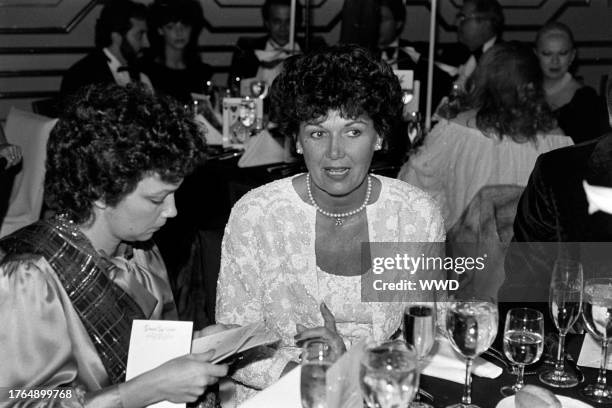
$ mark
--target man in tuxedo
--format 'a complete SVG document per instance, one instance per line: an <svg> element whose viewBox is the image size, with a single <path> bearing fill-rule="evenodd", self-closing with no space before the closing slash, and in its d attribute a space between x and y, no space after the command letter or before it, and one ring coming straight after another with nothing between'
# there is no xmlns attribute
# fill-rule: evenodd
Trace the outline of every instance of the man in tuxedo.
<svg viewBox="0 0 612 408"><path fill-rule="evenodd" d="M149 78L138 70L137 65L139 59L148 45L146 16L147 10L145 5L128 0L109 0L105 5L96 23L95 32L96 49L74 64L65 74L61 84L60 95L63 100L84 86L96 83L116 83L123 86L131 82L140 82L152 90L152 86Z"/></svg>
<svg viewBox="0 0 612 408"><path fill-rule="evenodd" d="M424 42L410 42L400 37L404 27L406 16L406 8L402 0L380 0L380 11L378 45L381 60L389 64L393 70L413 70L415 79L420 81L419 103L421 112L425 112L427 81L427 66L428 44ZM438 67L434 66L432 105L435 110L441 99L449 93L452 85L452 77Z"/></svg>
<svg viewBox="0 0 612 408"><path fill-rule="evenodd" d="M294 50L289 47L291 7L291 0L266 0L262 8L262 15L267 35L260 37L239 37L232 59L228 81L230 88L236 84L236 78L244 79L256 77L270 84L280 71L283 60L295 53L300 53L306 51L304 38L296 37ZM314 49L325 45L322 39L314 38L309 48ZM299 26L301 19L301 10L299 6L296 11L296 26Z"/></svg>
<svg viewBox="0 0 612 408"><path fill-rule="evenodd" d="M456 18L457 23L458 45L443 50L439 56L439 60L444 63L456 67L456 71L450 73L457 76L455 83L462 87L476 67L480 56L497 42L501 41L504 19L503 11L497 0L465 0Z"/></svg>
<svg viewBox="0 0 612 408"><path fill-rule="evenodd" d="M612 252L600 243L612 241L612 215L600 211L590 214L583 181L593 185L612 188L612 133L600 138L577 145L552 151L539 157L518 205L514 226L514 239L507 252L505 261L506 279L500 291L500 299L509 302L546 302L555 260L560 256L573 258L577 256L584 264L585 276L610 275L609 263Z"/></svg>

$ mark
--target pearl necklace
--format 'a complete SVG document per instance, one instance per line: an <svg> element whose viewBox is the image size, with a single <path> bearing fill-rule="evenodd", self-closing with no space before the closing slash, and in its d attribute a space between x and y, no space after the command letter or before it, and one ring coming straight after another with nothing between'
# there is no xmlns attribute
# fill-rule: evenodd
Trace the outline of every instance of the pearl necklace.
<svg viewBox="0 0 612 408"><path fill-rule="evenodd" d="M308 196L312 204L319 213L330 218L335 218L335 225L340 227L343 223L345 218L352 216L364 210L368 203L370 198L372 186L371 178L367 175L367 189L365 199L361 206L356 209L347 212L339 213L333 213L323 210L316 202L313 196L311 189L310 176L307 172L306 179L306 183Z"/></svg>

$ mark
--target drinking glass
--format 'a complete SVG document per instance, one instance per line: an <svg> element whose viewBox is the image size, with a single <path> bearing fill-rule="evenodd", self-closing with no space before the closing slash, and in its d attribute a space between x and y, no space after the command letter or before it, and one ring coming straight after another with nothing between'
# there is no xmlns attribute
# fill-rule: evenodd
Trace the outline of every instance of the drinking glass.
<svg viewBox="0 0 612 408"><path fill-rule="evenodd" d="M517 380L514 385L505 386L501 388L502 395L507 396L513 395L521 389L524 385L524 367L539 360L543 352L544 324L544 318L542 313L536 310L527 308L516 308L508 311L506 318L504 330L503 348L506 356L510 361L518 366Z"/></svg>
<svg viewBox="0 0 612 408"><path fill-rule="evenodd" d="M420 366L423 366L423 361L430 353L435 343L436 319L436 314L435 303L409 306L405 308L403 319L403 333L406 343L414 349ZM420 401L420 395L417 388L415 399L410 405L410 408L433 408L430 404Z"/></svg>
<svg viewBox="0 0 612 408"><path fill-rule="evenodd" d="M454 349L466 358L466 372L464 392L460 403L449 406L446 408L480 408L471 403L471 368L474 359L488 349L496 338L498 323L498 310L496 305L487 301L455 301L449 303L446 319L446 325L449 338Z"/></svg>
<svg viewBox="0 0 612 408"><path fill-rule="evenodd" d="M564 349L566 335L580 315L583 283L583 270L580 262L564 259L558 259L555 263L553 271L549 293L549 310L559 332L559 343L555 367L541 373L539 377L542 382L550 386L560 388L569 388L575 386L580 382L575 374L565 370L564 364L565 356Z"/></svg>
<svg viewBox="0 0 612 408"><path fill-rule="evenodd" d="M335 362L336 357L331 347L326 341L319 339L314 339L306 342L303 347L302 352L302 357L300 386L301 400L303 408L324 408L327 406L326 395L326 375L327 369Z"/></svg>
<svg viewBox="0 0 612 408"><path fill-rule="evenodd" d="M267 82L262 80L257 80L259 81L255 81L251 82L250 86L251 96L255 98L259 98L262 99L266 97L268 92L268 87Z"/></svg>
<svg viewBox="0 0 612 408"><path fill-rule="evenodd" d="M608 344L612 339L612 278L589 279L585 285L584 291L583 308L582 312L587 329L596 339L601 341L602 351L602 358L597 383L588 385L582 392L588 398L598 403L612 403L612 387L606 385L606 380L607 350Z"/></svg>
<svg viewBox="0 0 612 408"><path fill-rule="evenodd" d="M405 408L412 400L418 388L419 376L416 353L412 349L408 348L405 342L395 340L366 348L360 364L360 385L366 405L370 408Z"/></svg>

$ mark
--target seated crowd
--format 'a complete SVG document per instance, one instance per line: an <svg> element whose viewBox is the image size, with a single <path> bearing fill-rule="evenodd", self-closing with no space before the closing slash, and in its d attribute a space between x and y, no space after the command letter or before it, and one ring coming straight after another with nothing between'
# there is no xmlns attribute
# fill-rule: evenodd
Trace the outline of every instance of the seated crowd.
<svg viewBox="0 0 612 408"><path fill-rule="evenodd" d="M559 21L543 25L532 46L502 39L503 13L496 0L465 0L457 17L459 42L439 55L434 71L435 126L409 151L402 90L393 69L412 69L426 90L425 45L400 39L406 16L402 0L380 0L379 48L374 52L356 45L328 45L298 37L295 48L288 49L290 0L265 0L262 14L267 36L238 40L227 82L231 89L236 78L258 78L271 84L267 100L270 119L290 141L305 171L268 183L245 194L234 204L222 238L219 271L206 271L217 276L215 323L194 333L195 338L223 331L232 326L260 322L279 340L275 347L262 347L247 355L236 370L211 362L212 351L177 358L130 380L125 379L132 320L183 320L175 305L174 271L168 271L154 237L177 212L174 195L186 177L205 165L205 129L197 125L189 108L192 93L208 93L214 69L200 59L197 47L203 24L202 8L197 0L154 0L149 8L129 0L107 1L96 24L96 49L68 70L61 85L61 113L47 144L45 197L50 216L0 239L0 319L10 336L0 335L0 385L11 388L68 386L75 390L74 406L139 407L162 401L181 403L198 401L206 407L218 406L217 395L208 388L227 375L236 382L236 400L241 402L271 384L299 364L300 346L309 339L324 339L338 356L362 339L389 340L401 326L402 313L407 305L444 302L450 296L446 291L414 292L400 302L362 302L363 243L412 243L413 256L445 256L439 249L467 224L470 211L487 201L512 201L508 234L499 231L478 239L502 241L612 241L610 215L590 215L582 181L612 188L608 115L603 99L571 73L576 53L572 31ZM505 271L482 292L494 300L525 295L525 302L547 293L554 261L534 247L530 253L509 250ZM374 161L385 150L393 159L399 174L394 179L370 172ZM0 134L0 165L10 167L19 162L21 152ZM442 271L425 275L429 279L447 280Z"/></svg>

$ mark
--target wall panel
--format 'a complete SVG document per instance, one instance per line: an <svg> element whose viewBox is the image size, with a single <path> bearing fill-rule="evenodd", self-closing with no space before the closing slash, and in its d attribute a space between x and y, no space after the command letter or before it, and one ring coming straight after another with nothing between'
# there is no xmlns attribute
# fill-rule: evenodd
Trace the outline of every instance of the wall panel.
<svg viewBox="0 0 612 408"><path fill-rule="evenodd" d="M0 94L0 119L4 118L10 106L29 107L32 100L47 97L58 90L62 72L93 47L94 25L102 6L95 0L0 0ZM608 73L612 60L612 8L607 0L502 0L508 25L503 38L531 41L539 25L551 19L557 19L568 24L574 31L579 47L579 73L587 84L598 88L601 76ZM264 0L200 0L203 7L206 23L200 39L201 54L204 60L215 67L214 81L223 85L230 60L232 47L240 35L260 35L264 32L259 8ZM342 0L311 0L313 32L325 38L328 43L335 43L339 37ZM421 42L427 39L430 4L428 0L407 0L407 22L402 37ZM438 42L453 42L456 38L454 17L462 0L439 0Z"/></svg>

